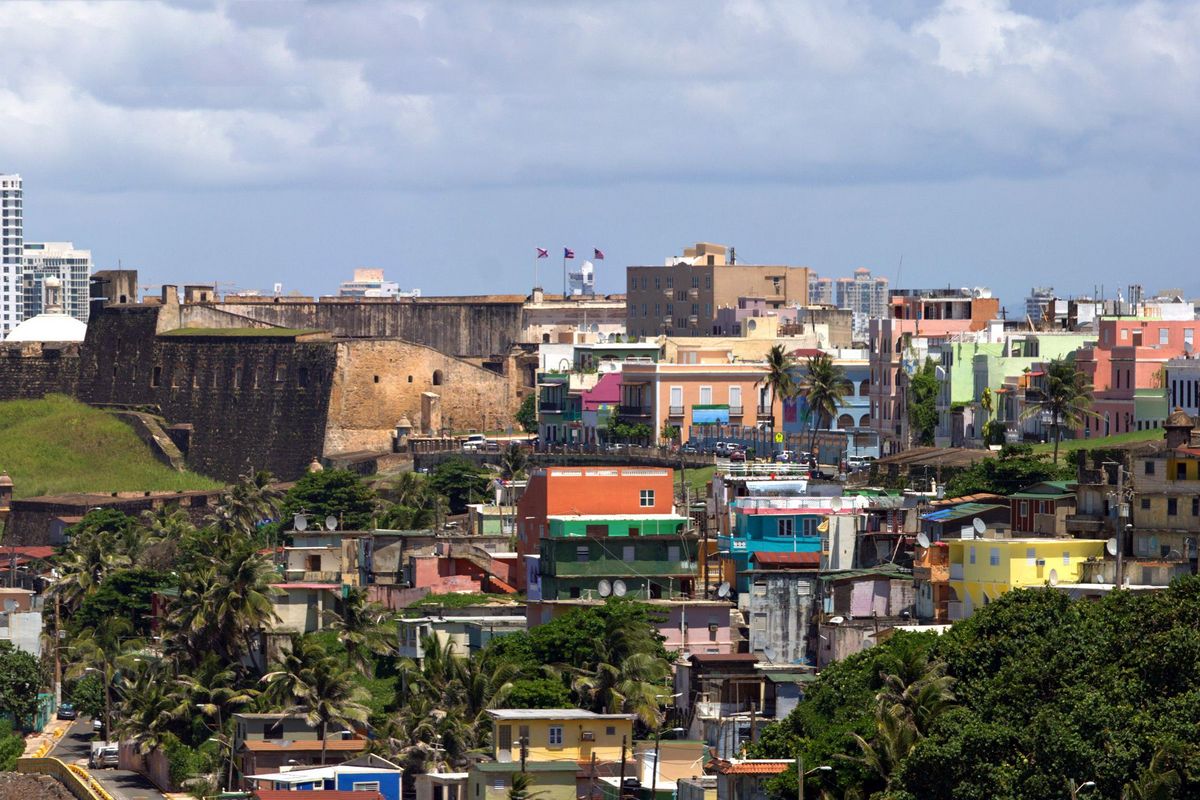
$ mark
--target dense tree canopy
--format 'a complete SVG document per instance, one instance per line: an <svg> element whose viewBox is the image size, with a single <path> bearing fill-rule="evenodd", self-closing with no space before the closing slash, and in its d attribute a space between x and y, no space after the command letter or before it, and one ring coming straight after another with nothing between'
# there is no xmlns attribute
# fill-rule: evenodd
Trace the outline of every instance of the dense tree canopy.
<svg viewBox="0 0 1200 800"><path fill-rule="evenodd" d="M909 382L908 407L907 412L914 443L923 446L933 445L937 422L936 400L941 386L936 375L936 368L932 360L927 358L922 368L913 374Z"/></svg>
<svg viewBox="0 0 1200 800"><path fill-rule="evenodd" d="M340 520L339 528L346 530L361 530L370 529L375 506L375 492L364 484L356 474L346 470L331 469L318 472L310 472L300 479L287 494L283 501L283 517L286 521L296 514L303 512L309 514L312 524L321 525L327 516L332 516Z"/></svg>
<svg viewBox="0 0 1200 800"><path fill-rule="evenodd" d="M429 482L432 489L446 498L451 513L460 514L465 513L467 504L480 502L487 498L490 484L488 472L461 457L453 457L441 463L430 473Z"/></svg>
<svg viewBox="0 0 1200 800"><path fill-rule="evenodd" d="M1043 456L1035 456L1028 445L1004 446L998 458L987 458L949 478L945 487L947 497L960 497L976 493L990 493L1007 494L1038 482L1050 480L1067 480L1075 478L1075 467L1065 464L1055 464Z"/></svg>
<svg viewBox="0 0 1200 800"><path fill-rule="evenodd" d="M10 641L0 640L0 717L7 717L19 725L25 724L31 721L37 710L37 696L42 682L41 675L37 661L32 655L17 649Z"/></svg>
<svg viewBox="0 0 1200 800"><path fill-rule="evenodd" d="M1100 797L1186 797L1200 792L1200 757L1196 733L1200 715L1200 577L1189 577L1156 594L1120 593L1098 602L1074 601L1051 589L1011 591L941 636L902 634L825 670L794 713L766 731L755 751L764 756L792 757L802 751L808 764L832 764L833 772L809 779L813 789L860 791L866 797L942 800L1007 798L1034 800L1068 796L1068 781L1095 781ZM878 752L898 754L882 773L872 767L855 735ZM774 782L776 797L795 796L794 771ZM909 720L906 734L898 735L896 721ZM905 674L913 664L923 664L923 672ZM1154 794L1163 784L1176 788L1166 794Z"/></svg>

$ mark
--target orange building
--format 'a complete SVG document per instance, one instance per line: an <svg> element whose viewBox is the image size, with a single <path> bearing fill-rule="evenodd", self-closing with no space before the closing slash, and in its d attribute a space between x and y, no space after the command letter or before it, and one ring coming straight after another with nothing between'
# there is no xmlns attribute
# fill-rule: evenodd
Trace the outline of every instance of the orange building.
<svg viewBox="0 0 1200 800"><path fill-rule="evenodd" d="M674 476L671 468L589 466L585 467L548 467L533 471L517 507L517 553L522 564L517 571L518 589L525 590L528 578L523 564L539 552L539 540L547 534L549 516L674 514Z"/></svg>

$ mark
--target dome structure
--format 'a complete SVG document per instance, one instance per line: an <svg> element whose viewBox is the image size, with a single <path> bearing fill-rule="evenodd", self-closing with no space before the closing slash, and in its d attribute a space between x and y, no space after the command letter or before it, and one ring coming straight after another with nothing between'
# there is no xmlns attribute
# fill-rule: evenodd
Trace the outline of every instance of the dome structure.
<svg viewBox="0 0 1200 800"><path fill-rule="evenodd" d="M58 277L50 275L44 278L42 287L44 300L44 312L22 322L11 331L5 341L12 342L83 342L86 332L86 324L64 313L62 301L62 282Z"/></svg>
<svg viewBox="0 0 1200 800"><path fill-rule="evenodd" d="M5 341L12 342L80 342L84 340L87 328L86 324L68 315L60 313L43 313L20 323L10 332Z"/></svg>

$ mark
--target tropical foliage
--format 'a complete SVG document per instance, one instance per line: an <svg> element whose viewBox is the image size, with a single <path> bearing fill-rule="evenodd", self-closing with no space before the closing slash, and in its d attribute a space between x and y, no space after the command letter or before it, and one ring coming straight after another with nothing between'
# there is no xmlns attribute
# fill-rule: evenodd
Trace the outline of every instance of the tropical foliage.
<svg viewBox="0 0 1200 800"><path fill-rule="evenodd" d="M803 753L805 763L833 765L834 770L808 778L812 793L903 800L1068 797L1069 782L1095 781L1097 797L1191 797L1200 792L1200 752L1194 732L1200 713L1200 632L1193 623L1200 611L1200 577L1180 578L1168 591L1152 594L1117 593L1098 602L1074 601L1050 589L1009 592L941 635L902 633L825 670L790 717L768 728L753 751L759 756L790 757ZM796 796L795 771L776 779L771 794L782 799Z"/></svg>
<svg viewBox="0 0 1200 800"><path fill-rule="evenodd" d="M804 376L796 389L805 398L811 415L815 414L816 418L810 420L811 429L809 448L810 452L814 450L817 429L828 429L836 417L840 404L845 397L853 393L853 384L846 376L843 368L835 363L830 355L822 352L806 359Z"/></svg>
<svg viewBox="0 0 1200 800"><path fill-rule="evenodd" d="M1063 429L1074 430L1082 427L1087 420L1097 415L1091 409L1093 388L1086 376L1075 364L1073 360L1064 358L1051 361L1046 365L1044 383L1038 388L1027 391L1028 404L1022 415L1023 419L1046 414L1049 418L1053 444L1053 461L1057 464L1059 446Z"/></svg>
<svg viewBox="0 0 1200 800"><path fill-rule="evenodd" d="M947 481L945 487L947 497L962 497L977 493L1007 494L1039 482L1051 480L1069 480L1075 476L1075 469L1069 466L1052 464L1045 457L1033 455L1030 447L1025 444L1003 447L998 457L984 459L950 477Z"/></svg>
<svg viewBox="0 0 1200 800"><path fill-rule="evenodd" d="M767 354L766 363L766 373L759 383L769 390L768 406L772 411L771 424L772 430L774 425L774 417L773 410L776 402L791 398L796 395L797 387L793 377L793 373L795 366L795 359L789 354L784 346L778 344L773 346Z"/></svg>
<svg viewBox="0 0 1200 800"><path fill-rule="evenodd" d="M909 378L907 414L913 441L916 445L933 446L938 417L936 404L940 386L936 373L936 367L932 360L927 358L922 367Z"/></svg>

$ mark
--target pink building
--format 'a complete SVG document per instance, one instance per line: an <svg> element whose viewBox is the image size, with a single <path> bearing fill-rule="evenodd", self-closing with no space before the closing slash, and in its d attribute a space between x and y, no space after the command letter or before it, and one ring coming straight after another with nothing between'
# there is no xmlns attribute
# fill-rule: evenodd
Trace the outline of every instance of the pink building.
<svg viewBox="0 0 1200 800"><path fill-rule="evenodd" d="M1093 410L1098 416L1087 421L1086 428L1090 436L1102 436L1161 426L1165 401L1164 369L1167 360L1184 355L1194 348L1196 320L1160 320L1126 317L1100 319L1098 343L1078 351L1076 362L1093 386L1094 396Z"/></svg>

